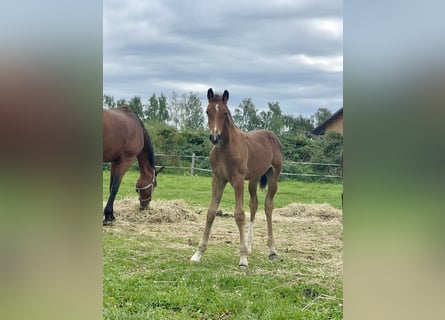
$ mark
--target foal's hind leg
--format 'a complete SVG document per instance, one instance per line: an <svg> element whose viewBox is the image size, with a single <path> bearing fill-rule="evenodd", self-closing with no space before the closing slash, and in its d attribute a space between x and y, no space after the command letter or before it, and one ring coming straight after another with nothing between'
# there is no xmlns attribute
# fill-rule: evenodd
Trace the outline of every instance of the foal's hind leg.
<svg viewBox="0 0 445 320"><path fill-rule="evenodd" d="M249 204L250 210L250 221L247 239L247 245L248 253L250 254L252 250L253 234L255 215L257 211L258 206L257 189L258 180L250 180L249 183L248 188L250 195L250 200Z"/></svg>
<svg viewBox="0 0 445 320"><path fill-rule="evenodd" d="M212 180L212 197L210 205L208 209L205 228L203 236L200 242L198 250L195 253L191 258L191 261L195 262L199 262L201 258L203 253L206 251L211 228L216 215L217 209L219 204L225 187L227 182L221 181L214 176Z"/></svg>
<svg viewBox="0 0 445 320"><path fill-rule="evenodd" d="M265 201L265 211L267 222L268 237L269 257L270 260L277 260L278 256L276 253L275 245L275 241L273 236L272 221L272 212L274 208L274 203L273 199L278 187L278 177L274 171L269 171L271 172L267 175L268 185L268 190Z"/></svg>

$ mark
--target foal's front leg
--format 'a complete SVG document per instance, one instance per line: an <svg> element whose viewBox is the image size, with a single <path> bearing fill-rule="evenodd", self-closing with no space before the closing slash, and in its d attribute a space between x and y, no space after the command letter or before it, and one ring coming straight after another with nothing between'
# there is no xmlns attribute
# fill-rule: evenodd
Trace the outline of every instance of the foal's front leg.
<svg viewBox="0 0 445 320"><path fill-rule="evenodd" d="M234 189L235 193L235 210L234 214L236 223L238 227L240 236L240 259L239 266L242 268L246 268L248 265L247 254L248 256L248 248L246 242L244 229L245 223L245 215L243 207L244 183L244 179L240 179L235 182L232 185Z"/></svg>
<svg viewBox="0 0 445 320"><path fill-rule="evenodd" d="M225 187L227 182L221 181L214 176L212 180L212 197L210 205L208 209L205 228L203 236L200 242L198 250L195 253L191 258L191 261L196 262L200 262L203 253L206 251L211 228L216 215L217 209L219 204Z"/></svg>

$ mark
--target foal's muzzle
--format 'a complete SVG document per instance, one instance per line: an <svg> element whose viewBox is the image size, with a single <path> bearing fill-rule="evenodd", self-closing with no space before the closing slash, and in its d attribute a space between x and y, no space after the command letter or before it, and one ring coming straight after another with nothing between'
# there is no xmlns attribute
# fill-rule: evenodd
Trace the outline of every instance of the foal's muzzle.
<svg viewBox="0 0 445 320"><path fill-rule="evenodd" d="M209 139L213 145L219 144L217 143L220 141L221 137L221 135L219 134L215 137L211 134L210 133Z"/></svg>

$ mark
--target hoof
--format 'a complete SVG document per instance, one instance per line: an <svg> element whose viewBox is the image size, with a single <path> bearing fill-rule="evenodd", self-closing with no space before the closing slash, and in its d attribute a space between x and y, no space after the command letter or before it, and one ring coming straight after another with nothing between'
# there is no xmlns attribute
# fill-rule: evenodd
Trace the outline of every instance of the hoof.
<svg viewBox="0 0 445 320"><path fill-rule="evenodd" d="M244 270L248 268L248 266L244 264L241 264L239 265L240 269Z"/></svg>
<svg viewBox="0 0 445 320"><path fill-rule="evenodd" d="M111 220L104 220L103 222L103 226L112 226L114 225L114 221L115 219Z"/></svg>
<svg viewBox="0 0 445 320"><path fill-rule="evenodd" d="M275 253L273 253L269 255L269 260L274 261L278 260L278 255Z"/></svg>
<svg viewBox="0 0 445 320"><path fill-rule="evenodd" d="M190 261L192 262L199 263L201 259L202 253L198 251L191 257Z"/></svg>

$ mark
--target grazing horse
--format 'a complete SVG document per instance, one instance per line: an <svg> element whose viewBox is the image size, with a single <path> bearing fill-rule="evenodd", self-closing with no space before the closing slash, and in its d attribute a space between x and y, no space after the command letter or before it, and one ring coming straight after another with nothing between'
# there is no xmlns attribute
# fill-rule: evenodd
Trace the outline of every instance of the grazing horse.
<svg viewBox="0 0 445 320"><path fill-rule="evenodd" d="M243 132L235 126L227 104L229 93L226 89L222 95L214 94L211 88L207 91L208 105L206 112L208 116L208 124L210 131L209 139L214 146L210 154L210 161L213 175L212 182L212 198L208 209L204 233L196 253L191 257L191 261L199 262L203 253L207 248L210 231L225 187L228 181L232 186L235 193L235 207L234 216L240 235L240 259L239 266L245 269L248 265L247 255L251 253L255 215L258 207L257 190L258 182L262 189L268 184L268 190L265 201L265 212L267 220L269 255L269 260L278 260L276 253L272 227L272 211L274 207L273 198L277 190L277 184L282 165L282 146L275 134L268 130L260 130L247 133ZM249 181L248 188L250 195L250 220L249 229L246 242L244 229L245 223L245 216L243 208L244 184L245 179Z"/></svg>
<svg viewBox="0 0 445 320"><path fill-rule="evenodd" d="M140 210L146 210L151 200L153 191L157 184L156 179L157 174L161 172L164 167L157 170L154 165L154 154L150 137L141 120L128 107L120 107L115 109L103 109L103 162L111 162L110 179L110 195L104 210L105 218L102 225L111 225L115 219L113 212L113 204L121 182L125 173L132 163L133 160L136 156L139 164L140 175L136 185L136 191L139 196L140 206Z"/></svg>

